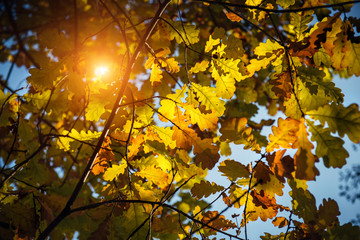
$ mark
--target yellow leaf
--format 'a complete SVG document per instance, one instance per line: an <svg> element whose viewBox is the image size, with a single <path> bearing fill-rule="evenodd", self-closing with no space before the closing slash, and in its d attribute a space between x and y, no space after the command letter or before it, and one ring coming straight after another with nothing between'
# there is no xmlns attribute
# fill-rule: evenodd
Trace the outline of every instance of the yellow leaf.
<svg viewBox="0 0 360 240"><path fill-rule="evenodd" d="M158 135L159 137L165 145L173 149L176 147L176 140L175 142L172 138L172 136L174 132L170 127L166 127L152 126L152 127Z"/></svg>
<svg viewBox="0 0 360 240"><path fill-rule="evenodd" d="M222 141L220 143L220 154L223 156L230 156L232 152L231 153L231 149L229 143Z"/></svg>
<svg viewBox="0 0 360 240"><path fill-rule="evenodd" d="M262 0L246 0L246 3L244 4L251 6L257 6L261 4L262 2Z"/></svg>
<svg viewBox="0 0 360 240"><path fill-rule="evenodd" d="M360 76L360 43L354 43L350 41L346 41L343 50L344 56L340 66L343 68L347 68L348 72L350 76L354 74L358 77Z"/></svg>
<svg viewBox="0 0 360 240"><path fill-rule="evenodd" d="M87 107L85 116L87 120L92 121L97 121L99 120L101 115L106 111L104 107L105 104L98 99L94 98L90 99L90 101Z"/></svg>
<svg viewBox="0 0 360 240"><path fill-rule="evenodd" d="M182 23L184 22L179 21L173 22L175 21L170 21L172 26L178 31L176 31L171 27L169 27L170 31L170 40L171 40L175 39L178 44L180 44L184 41L188 44L194 44L198 42L199 40L199 35L200 31L198 28L197 30L195 25L187 24Z"/></svg>
<svg viewBox="0 0 360 240"><path fill-rule="evenodd" d="M185 85L181 88L183 89L178 89L177 88L176 93L166 95L166 99L162 99L160 102L161 107L158 110L162 115L171 120L173 120L177 106L182 104L182 99L187 91L187 86ZM163 121L168 121L167 119L161 118L159 118Z"/></svg>
<svg viewBox="0 0 360 240"><path fill-rule="evenodd" d="M285 9L294 4L295 4L295 0L276 0L276 3L280 5L281 7Z"/></svg>
<svg viewBox="0 0 360 240"><path fill-rule="evenodd" d="M217 88L212 87L202 86L198 84L192 82L191 86L191 90L193 90L198 98L201 104L205 106L207 111L208 110L215 110L216 112L216 116L222 116L225 110L225 102L217 97L215 92Z"/></svg>
<svg viewBox="0 0 360 240"><path fill-rule="evenodd" d="M135 109L135 113L137 117L134 126L136 128L138 128L150 125L152 123L153 119L154 110L150 107L146 105L142 106Z"/></svg>
<svg viewBox="0 0 360 240"><path fill-rule="evenodd" d="M91 132L89 129L87 132L83 130L79 133L76 129L72 129L71 132L64 130L62 133L63 137L59 137L57 144L61 150L62 149L63 149L67 151L71 150L70 147L70 143L77 140L80 141L88 141L96 139L100 137L101 133L102 132Z"/></svg>
<svg viewBox="0 0 360 240"><path fill-rule="evenodd" d="M171 73L176 73L180 71L180 68L178 62L173 58L167 58L166 60L161 62L162 66L163 67L164 67Z"/></svg>
<svg viewBox="0 0 360 240"><path fill-rule="evenodd" d="M150 78L151 85L153 85L153 86L157 83L161 83L161 79L163 78L162 74L162 70L161 72L159 65L154 63L152 66L152 68Z"/></svg>
<svg viewBox="0 0 360 240"><path fill-rule="evenodd" d="M222 134L220 138L221 141L230 140L230 141L234 141L235 144L245 144L244 149L250 149L250 147L253 151L260 152L260 147L256 142L256 140L253 135L251 127L247 127L247 120L244 116L243 118L231 118L226 120L221 123L220 133Z"/></svg>
<svg viewBox="0 0 360 240"><path fill-rule="evenodd" d="M124 173L127 167L127 165L125 161L122 161L122 164L118 165L112 165L112 167L108 168L107 169L103 176L104 180L109 181L111 181L116 178L121 174L125 174Z"/></svg>
<svg viewBox="0 0 360 240"><path fill-rule="evenodd" d="M338 132L339 136L342 137L346 134L352 142L356 143L360 143L360 115L359 106L356 104L352 104L347 107L333 103L330 105L326 105L315 110L313 110L306 113L316 120L319 120L324 127L326 121L327 125L328 123L329 128L333 133Z"/></svg>
<svg viewBox="0 0 360 240"><path fill-rule="evenodd" d="M275 42L269 39L267 39L265 43L260 43L259 46L256 47L254 51L255 54L260 57L261 56L267 56L267 54L272 54L277 51L279 51L283 52L284 49L283 48L278 42Z"/></svg>
<svg viewBox="0 0 360 240"><path fill-rule="evenodd" d="M192 124L197 124L202 131L206 130L205 129L209 130L216 129L217 127L218 118L216 114L215 110L213 110L209 113L205 113L201 112L199 108L194 108L194 106L192 105L185 105L184 107L186 111L185 113L189 115Z"/></svg>
<svg viewBox="0 0 360 240"><path fill-rule="evenodd" d="M224 75L220 75L216 69L215 67L212 72L212 76L216 81L216 95L219 97L226 99L231 99L232 95L233 96L236 89L235 84L235 79L230 76L230 74Z"/></svg>
<svg viewBox="0 0 360 240"><path fill-rule="evenodd" d="M211 36L210 34L209 39L206 43L205 48L205 52L208 52L213 49L213 47L219 44L220 43L220 39L219 38L215 39L212 38L212 34Z"/></svg>
<svg viewBox="0 0 360 240"><path fill-rule="evenodd" d="M311 140L315 141L317 142L316 146L316 150L315 152L317 157L322 157L326 167L342 168L341 167L346 164L346 160L349 156L349 154L343 146L344 142L341 138L332 136L330 131L327 127L327 129L320 125L315 126L313 122L307 121L307 123L310 127L312 134Z"/></svg>
<svg viewBox="0 0 360 240"><path fill-rule="evenodd" d="M189 73L196 73L206 71L207 67L208 69L209 61L203 60L202 62L198 63L196 63L194 67L192 67L189 71Z"/></svg>
<svg viewBox="0 0 360 240"><path fill-rule="evenodd" d="M168 174L160 169L161 168L156 168L152 166L147 166L144 170L138 171L140 172L135 173L135 175L145 178L149 181L156 185L160 188L162 189L166 189L166 188L170 182L171 179L170 179Z"/></svg>
<svg viewBox="0 0 360 240"><path fill-rule="evenodd" d="M215 61L215 63L221 68L224 73L229 73L230 77L235 79L238 82L247 78L249 77L247 76L242 75L239 69L238 65L240 61L240 59L232 60L234 59L228 59L222 58Z"/></svg>
<svg viewBox="0 0 360 240"><path fill-rule="evenodd" d="M274 149L282 147L283 148L292 148L292 146L297 139L296 135L298 131L300 122L297 120L290 118L285 119L279 118L278 123L278 127L273 126L272 128L273 134L269 134L269 139L270 141L266 149L267 152L272 152Z"/></svg>

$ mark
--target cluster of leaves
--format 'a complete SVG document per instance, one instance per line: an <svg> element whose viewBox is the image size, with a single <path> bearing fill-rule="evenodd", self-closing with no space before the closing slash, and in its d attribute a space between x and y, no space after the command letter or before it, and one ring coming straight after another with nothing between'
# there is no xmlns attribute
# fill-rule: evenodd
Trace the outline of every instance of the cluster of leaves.
<svg viewBox="0 0 360 240"><path fill-rule="evenodd" d="M8 86L10 74L1 81L0 101L1 109L0 120L1 198L0 227L3 238L72 238L77 231L80 239L188 239L198 237L206 239L217 233L236 239L247 238L247 222L272 219L273 226L286 229L279 235L264 234L263 239L333 239L359 236L360 228L349 224L340 225L338 204L332 199L324 199L319 208L307 187L306 181L314 181L319 172L314 163L321 161L326 167L341 168L349 155L343 144L345 135L354 143L360 143L360 113L358 105L343 106L343 93L332 81L332 75L360 76L360 43L353 27L360 28L359 19L345 16L353 4L339 0L287 1L281 0L205 1L162 1L70 0L61 1L39 0L4 1L1 7L1 61L10 61L13 65L29 67L27 92L22 94ZM226 159L238 145L260 156L247 166L240 155L235 159ZM228 187L205 179L209 170L218 171L231 183ZM209 211L214 202L207 203L206 198L212 194L218 195L215 201L223 201L227 206L223 211ZM285 185L290 187L291 203L287 206L277 203L277 196L282 196ZM108 65L110 70L105 76L94 76L94 68L98 63ZM224 218L224 212L231 208L236 212L231 219ZM259 108L267 109L268 116L261 116L257 116ZM271 126L272 133L266 137L261 130Z"/></svg>

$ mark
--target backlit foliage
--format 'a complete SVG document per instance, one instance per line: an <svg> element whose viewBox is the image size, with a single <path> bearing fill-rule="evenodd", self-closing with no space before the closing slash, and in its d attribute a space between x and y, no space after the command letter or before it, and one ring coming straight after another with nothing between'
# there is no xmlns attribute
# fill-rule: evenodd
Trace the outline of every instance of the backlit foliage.
<svg viewBox="0 0 360 240"><path fill-rule="evenodd" d="M95 0L19 0L1 2L0 60L18 66L25 66L29 72L26 89L11 89L12 73L2 75L0 94L0 157L1 161L0 222L1 239L46 239L71 239L76 232L79 239L210 239L218 238L248 239L247 223L254 221L271 221L279 234L261 233L263 239L356 239L360 234L359 227L339 222L340 209L333 199L316 199L307 188L307 181L316 181L319 164L335 168L343 168L349 155L344 146L344 136L354 143L360 143L360 113L358 104L343 105L344 94L332 81L333 76L360 76L360 40L356 33L360 28L359 19L347 15L354 3L338 0L289 1L285 0L194 1L184 0L141 1ZM236 154L238 148L254 152L258 159L246 159ZM219 172L227 181L206 178L209 171ZM211 194L217 202L223 202L224 209L209 209L215 202L208 199ZM278 198L289 194L291 202L280 204ZM233 212L232 218L224 216L227 211Z"/></svg>

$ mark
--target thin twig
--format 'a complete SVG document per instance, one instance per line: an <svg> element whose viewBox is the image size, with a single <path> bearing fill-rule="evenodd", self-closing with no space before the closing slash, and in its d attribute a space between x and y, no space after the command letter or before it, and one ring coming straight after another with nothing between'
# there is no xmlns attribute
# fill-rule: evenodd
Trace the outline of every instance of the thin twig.
<svg viewBox="0 0 360 240"><path fill-rule="evenodd" d="M290 211L289 220L288 226L286 232L285 233L284 240L286 240L286 238L290 229L291 224L292 220L293 211Z"/></svg>
<svg viewBox="0 0 360 240"><path fill-rule="evenodd" d="M170 0L165 0L159 7L155 15L152 19L150 23L133 54L130 61L129 61L119 90L117 96L116 100L109 117L105 124L104 128L96 146L77 184L65 206L61 212L46 228L43 232L39 235L38 240L44 240L61 221L68 215L71 210L72 206L76 199L89 174L104 140L108 134L111 125L113 120L118 112L119 106L122 102L123 96L133 68L136 60L141 50L150 36L158 22L161 16L170 2Z"/></svg>
<svg viewBox="0 0 360 240"><path fill-rule="evenodd" d="M351 1L325 5L309 7L304 8L284 9L267 9L262 7L250 5L225 2L216 1L200 0L195 0L192 2L204 2L210 4L218 5L235 7L247 9L258 10L263 11L269 13L285 13L302 12L312 10L328 8L336 7L341 6L358 3L360 2L360 0Z"/></svg>
<svg viewBox="0 0 360 240"><path fill-rule="evenodd" d="M156 205L161 205L174 211L199 224L203 227L206 227L232 238L240 240L245 240L235 235L230 234L221 230L211 226L206 223L200 221L180 210L169 204L164 203L160 202L156 202L143 200L123 200L115 199L113 200L105 201L93 204L85 205L87 206L80 207L70 210L68 214L67 215L77 212L91 209L96 208L103 205L115 203L138 203Z"/></svg>
<svg viewBox="0 0 360 240"><path fill-rule="evenodd" d="M7 12L9 21L12 27L16 38L19 45L19 50L23 52L26 56L32 63L36 68L40 69L40 66L35 60L29 53L25 48L24 44L19 32L18 33L18 29L12 13L12 10L9 4L9 1L3 1L5 4L5 8Z"/></svg>

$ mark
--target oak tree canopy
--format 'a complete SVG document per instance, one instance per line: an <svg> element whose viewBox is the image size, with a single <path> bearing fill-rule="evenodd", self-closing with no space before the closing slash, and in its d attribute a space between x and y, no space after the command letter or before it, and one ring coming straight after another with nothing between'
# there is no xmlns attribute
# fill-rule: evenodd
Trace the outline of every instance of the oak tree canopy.
<svg viewBox="0 0 360 240"><path fill-rule="evenodd" d="M0 99L0 227L1 239L71 239L75 236L82 239L248 239L248 223L256 221L272 222L275 233L261 233L263 239L354 239L360 235L360 228L349 223L340 224L338 217L341 213L336 201L330 198L316 199L307 187L307 181L315 181L320 172L317 166L324 165L328 168L342 168L350 154L344 146L345 137L354 143L360 143L360 113L358 104L344 105L344 93L333 82L333 76L350 77L360 75L360 19L347 14L358 1L330 0L132 0L128 1L112 0L2 0L0 7L0 61L10 63L10 69L1 76ZM17 89L11 88L12 73L16 67L27 67L26 88ZM257 159L245 159L240 154L231 154L239 149L256 153ZM205 178L210 171L219 172L227 181ZM291 200L285 204L278 201L285 193ZM218 209L211 206L222 201L224 208ZM226 212L234 212L230 218Z"/></svg>

